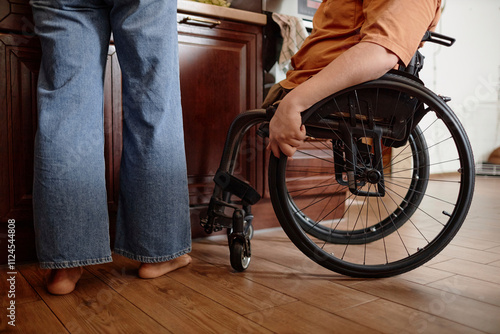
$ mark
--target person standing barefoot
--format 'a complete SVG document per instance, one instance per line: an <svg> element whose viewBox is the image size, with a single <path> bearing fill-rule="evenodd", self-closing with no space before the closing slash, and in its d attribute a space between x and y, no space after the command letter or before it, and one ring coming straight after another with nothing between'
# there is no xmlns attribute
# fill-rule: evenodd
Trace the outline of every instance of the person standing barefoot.
<svg viewBox="0 0 500 334"><path fill-rule="evenodd" d="M59 295L70 293L75 289L85 266L112 262L105 176L103 115L104 77L111 32L122 75L122 101L123 107L122 132L123 144L120 169L120 187L114 253L143 263L138 273L141 278L157 277L190 263L191 239L188 190L179 76L179 62L176 15L177 1L153 0L31 0L36 31L40 40L42 54L37 91L38 103L38 126L35 138L33 201L35 236L38 260L42 269L51 269L46 285L48 292Z"/></svg>

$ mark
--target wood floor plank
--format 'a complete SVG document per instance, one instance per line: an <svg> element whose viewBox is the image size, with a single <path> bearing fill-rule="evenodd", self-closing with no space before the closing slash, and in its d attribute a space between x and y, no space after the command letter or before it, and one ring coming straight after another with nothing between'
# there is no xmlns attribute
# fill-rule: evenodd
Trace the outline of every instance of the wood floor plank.
<svg viewBox="0 0 500 334"><path fill-rule="evenodd" d="M421 284L428 284L454 275L455 274L444 271L428 267L429 266L423 266L403 274L397 277L405 279L409 281Z"/></svg>
<svg viewBox="0 0 500 334"><path fill-rule="evenodd" d="M497 223L495 218L500 217L500 209L498 212L494 212L490 207L489 210L484 210L487 208L483 207L483 209L475 208L471 215L468 215L466 221L475 224L475 229L484 230L490 230L498 233L500 228ZM493 203L488 203L484 205L487 206L491 205ZM467 224L466 227L469 228L470 224Z"/></svg>
<svg viewBox="0 0 500 334"><path fill-rule="evenodd" d="M432 269L433 268L450 272L461 275L475 278L494 283L500 284L500 268L486 265L464 260L458 259L453 259L433 265L432 264Z"/></svg>
<svg viewBox="0 0 500 334"><path fill-rule="evenodd" d="M203 262L197 259L193 259L192 265L185 269L176 271L168 274L168 276L198 292L227 307L240 314L245 314L295 301L296 299L262 285L246 278L244 273L227 272L227 268L217 267Z"/></svg>
<svg viewBox="0 0 500 334"><path fill-rule="evenodd" d="M488 248L487 251L495 253L499 253L500 255L500 246L494 246L496 247Z"/></svg>
<svg viewBox="0 0 500 334"><path fill-rule="evenodd" d="M7 325L2 318L2 326L0 326L0 332L5 333L69 333L66 329L53 313L49 307L41 300L38 301L16 304L16 318L15 327Z"/></svg>
<svg viewBox="0 0 500 334"><path fill-rule="evenodd" d="M330 276L303 273L289 269L281 270L274 263L261 260L252 269L244 273L245 277L282 293L288 295L329 312L335 312L342 309L351 307L377 299L373 295L355 290L343 285L335 283Z"/></svg>
<svg viewBox="0 0 500 334"><path fill-rule="evenodd" d="M291 242L287 244L274 244L268 248L255 246L252 249L252 257L256 258L255 262L262 259L284 266L302 273L321 275L332 277L340 277L341 275L325 268L317 264L297 249Z"/></svg>
<svg viewBox="0 0 500 334"><path fill-rule="evenodd" d="M127 258L119 255L113 254L113 262L104 264L84 267L86 268L84 269L94 276L99 278L106 284L114 289L114 290L119 292L125 285L138 281L138 274L139 262Z"/></svg>
<svg viewBox="0 0 500 334"><path fill-rule="evenodd" d="M59 320L71 333L165 333L169 332L141 310L132 304L96 277L83 279L80 280L75 291L68 295L56 296L47 293L43 284L38 284L44 280L40 276L40 272L35 269L25 268L23 273L29 282L33 281L37 292Z"/></svg>
<svg viewBox="0 0 500 334"><path fill-rule="evenodd" d="M128 300L170 331L174 333L235 333L244 329L249 332L260 333L268 332L264 328L222 305L167 276L163 276L152 280L143 280L126 286L120 293Z"/></svg>
<svg viewBox="0 0 500 334"><path fill-rule="evenodd" d="M397 278L368 281L356 285L355 288L367 293L370 293L384 299L413 308L417 310L450 320L475 329L490 333L495 333L500 331L500 319L497 314L500 314L500 307L455 294L453 290L441 290L418 284Z"/></svg>
<svg viewBox="0 0 500 334"><path fill-rule="evenodd" d="M428 286L445 291L449 291L462 296L498 306L500 306L500 284L496 284L473 278L457 275L446 278L442 280L431 283Z"/></svg>
<svg viewBox="0 0 500 334"><path fill-rule="evenodd" d="M252 258L249 269L246 272L254 270L260 261L271 271L275 271L280 273L287 272L301 273L308 275L313 275L315 278L322 277L326 279L334 279L335 283L349 286L357 283L361 280L338 274L319 265L300 252L288 238L281 228L273 228L269 232L257 231L252 241ZM192 256L196 257L205 261L216 265L225 267L227 270L232 271L229 264L229 250L225 239L218 236L201 243L194 242Z"/></svg>
<svg viewBox="0 0 500 334"><path fill-rule="evenodd" d="M490 228L483 228L477 227L481 225L479 224L474 224L473 228L469 227L469 225L465 225L461 228L461 232L464 236L466 233L469 238L474 239L480 240L486 242L494 243L498 243L498 236L500 235L499 231L495 230L491 230Z"/></svg>
<svg viewBox="0 0 500 334"><path fill-rule="evenodd" d="M337 314L345 318L369 327L373 330L377 330L386 333L425 333L454 334L458 333L467 334L483 333L482 332L460 324L423 312L386 300L379 299L371 302L337 312Z"/></svg>
<svg viewBox="0 0 500 334"><path fill-rule="evenodd" d="M465 247L470 249L483 250L488 250L494 247L498 247L499 243L498 241L489 241L476 238L473 238L465 232L461 233L460 231L453 239L450 244L458 246ZM472 223L474 226L478 224L477 222ZM469 223L467 220L464 225Z"/></svg>
<svg viewBox="0 0 500 334"><path fill-rule="evenodd" d="M473 249L454 245L450 244L440 253L447 256L479 263L486 264L495 261L500 260L500 252L499 254L487 251Z"/></svg>
<svg viewBox="0 0 500 334"><path fill-rule="evenodd" d="M190 255L208 263L219 266L223 266L230 270L230 265L229 250L226 239L219 237L212 238L203 240L198 240L193 242L192 251Z"/></svg>
<svg viewBox="0 0 500 334"><path fill-rule="evenodd" d="M17 268L13 273L15 274L7 274L11 272L6 268L2 268L0 271L0 290L2 294L1 302L0 303L2 307L8 306L10 304L10 300L14 300L17 305L25 303L28 303L40 300L40 298L36 292L28 283L20 271ZM11 280L14 283L11 291ZM8 297L8 295L12 295L12 298ZM8 278L10 281L7 281Z"/></svg>
<svg viewBox="0 0 500 334"><path fill-rule="evenodd" d="M282 305L278 307L257 312L246 315L249 319L276 333L299 334L308 333L323 334L333 334L337 333L341 334L350 333L352 334L379 333L379 332L359 324L355 321L345 319L334 314L329 313L303 302L299 301L293 303Z"/></svg>

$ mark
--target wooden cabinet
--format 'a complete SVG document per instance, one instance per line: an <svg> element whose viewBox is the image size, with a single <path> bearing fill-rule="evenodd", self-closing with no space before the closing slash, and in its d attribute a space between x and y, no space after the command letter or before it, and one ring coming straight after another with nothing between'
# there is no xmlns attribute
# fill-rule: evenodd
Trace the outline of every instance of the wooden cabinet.
<svg viewBox="0 0 500 334"><path fill-rule="evenodd" d="M227 131L232 120L238 113L259 107L262 100L261 26L227 20L213 20L197 16L178 14L181 89L190 198L192 213L193 236L203 236L199 223L197 209L208 203L213 187L213 177L218 167ZM1 263L5 263L7 219L16 219L16 257L18 261L35 259L32 211L33 145L37 122L36 89L41 52L38 39L34 36L30 9L27 0L14 0L0 2L0 222L0 249ZM122 107L121 74L115 47L111 44L109 49L104 86L104 120L106 171L108 202L111 219L111 235L113 235L113 222L117 208L119 189L119 170L122 147ZM238 168L239 174L263 190L263 151L256 155L252 150L242 150L243 159ZM251 134L244 145L262 145L256 137Z"/></svg>
<svg viewBox="0 0 500 334"><path fill-rule="evenodd" d="M236 115L246 110L258 108L262 100L261 29L255 26L227 21L221 21L179 14L178 18L181 88L190 196L190 202L192 206L208 203L213 187L213 178L218 167L227 131ZM244 163L239 165L239 174L253 183L259 181L257 164L262 160L256 159L241 159ZM248 140L257 140L252 136Z"/></svg>
<svg viewBox="0 0 500 334"><path fill-rule="evenodd" d="M7 263L7 221L15 218L16 263L35 258L35 248L32 215L33 149L33 143L37 121L36 96L36 86L41 53L38 39L33 36L33 27L30 8L27 1L17 0L0 2L0 260L0 264Z"/></svg>
<svg viewBox="0 0 500 334"><path fill-rule="evenodd" d="M0 176L0 215L2 222L8 219L25 220L31 220L32 215L31 208L31 197L33 177L33 142L36 129L36 87L40 58L40 50L37 38L6 34L0 34L0 138L0 159L1 163Z"/></svg>

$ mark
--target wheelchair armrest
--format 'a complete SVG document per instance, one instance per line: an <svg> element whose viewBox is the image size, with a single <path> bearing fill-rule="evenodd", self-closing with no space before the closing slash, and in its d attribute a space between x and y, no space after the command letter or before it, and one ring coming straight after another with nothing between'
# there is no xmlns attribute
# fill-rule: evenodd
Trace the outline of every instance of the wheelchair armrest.
<svg viewBox="0 0 500 334"><path fill-rule="evenodd" d="M453 45L454 44L456 40L453 38L445 35L430 31L427 31L422 39L422 42L430 42L438 44L449 47Z"/></svg>

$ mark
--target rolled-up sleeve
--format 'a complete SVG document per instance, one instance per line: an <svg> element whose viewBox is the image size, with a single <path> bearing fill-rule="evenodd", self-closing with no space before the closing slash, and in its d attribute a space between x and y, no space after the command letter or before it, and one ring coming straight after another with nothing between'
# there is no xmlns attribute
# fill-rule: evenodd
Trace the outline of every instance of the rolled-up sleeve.
<svg viewBox="0 0 500 334"><path fill-rule="evenodd" d="M365 0L363 3L363 14L365 17L365 21L361 28L361 42L371 42L382 46L397 55L402 62L407 65L418 48L422 38L427 30L434 30L440 15L440 6L441 0Z"/></svg>

